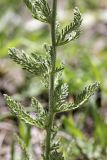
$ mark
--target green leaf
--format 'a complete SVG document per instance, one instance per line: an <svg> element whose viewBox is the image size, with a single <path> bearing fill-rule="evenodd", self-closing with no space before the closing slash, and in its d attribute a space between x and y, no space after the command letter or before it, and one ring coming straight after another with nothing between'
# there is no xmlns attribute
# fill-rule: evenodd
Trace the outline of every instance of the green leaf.
<svg viewBox="0 0 107 160"><path fill-rule="evenodd" d="M31 136L30 132L31 130L31 126L25 123L24 121L20 120L19 119L18 124L19 132L20 136L23 140L27 147L29 145Z"/></svg>
<svg viewBox="0 0 107 160"><path fill-rule="evenodd" d="M97 91L100 85L100 83L98 82L96 82L86 87L85 88L80 94L76 96L74 104L71 104L70 108L71 106L73 110L74 109L75 109L79 107L84 104L84 103L88 101L88 100L96 91L96 89Z"/></svg>
<svg viewBox="0 0 107 160"><path fill-rule="evenodd" d="M48 160L64 160L64 158L62 154L56 151L53 151L50 156L50 159Z"/></svg>
<svg viewBox="0 0 107 160"><path fill-rule="evenodd" d="M49 60L45 59L44 59L40 56L34 53L33 53L30 55L26 54L24 51L20 51L20 50L14 48L10 48L9 50L9 54L10 58L11 58L16 62L21 65L22 65L23 69L24 69L37 76L45 75L47 71L48 74L49 70Z"/></svg>
<svg viewBox="0 0 107 160"><path fill-rule="evenodd" d="M62 29L61 34L59 31L59 35L57 31L57 38L56 45L59 46L66 44L71 41L73 41L73 40L78 38L80 34L80 28L82 21L81 13L80 12L78 8L76 7L74 10L74 18L73 22L68 25L63 29Z"/></svg>
<svg viewBox="0 0 107 160"><path fill-rule="evenodd" d="M51 10L47 2L45 1L47 0L24 0L24 1L26 5L31 11L33 15L34 18L42 22L49 23L51 23Z"/></svg>
<svg viewBox="0 0 107 160"><path fill-rule="evenodd" d="M61 112L73 110L78 108L88 101L88 100L95 92L99 87L100 84L97 82L95 83L94 83L90 85L87 87L85 87L85 88L80 94L76 96L74 102L72 103L65 102L67 103L61 105L58 109L57 112Z"/></svg>
<svg viewBox="0 0 107 160"><path fill-rule="evenodd" d="M33 97L32 99L31 106L31 107L35 108L36 116L39 121L45 126L47 121L47 114L43 107L39 102L38 100Z"/></svg>
<svg viewBox="0 0 107 160"><path fill-rule="evenodd" d="M68 94L68 86L65 82L63 85L60 81L59 84L56 88L55 91L55 105L56 103L55 107L57 111L58 109L59 108L65 103L65 102L67 98Z"/></svg>
<svg viewBox="0 0 107 160"><path fill-rule="evenodd" d="M64 65L63 64L59 64L59 66L56 66L55 71L55 88L56 90L61 87L61 86L63 83L63 75L62 74L64 69ZM67 84L66 83L66 85L67 85ZM55 92L56 92L56 91L55 90Z"/></svg>
<svg viewBox="0 0 107 160"><path fill-rule="evenodd" d="M32 106L35 110L37 114L45 114L45 111L43 107L37 99L33 97L31 103L31 108Z"/></svg>
<svg viewBox="0 0 107 160"><path fill-rule="evenodd" d="M62 64L64 63L60 64L60 66L56 67L55 72L55 73L62 72L64 69L64 64Z"/></svg>
<svg viewBox="0 0 107 160"><path fill-rule="evenodd" d="M9 96L8 95L4 95L4 96L6 100L7 104L9 107L12 113L14 114L20 119L31 125L33 125L39 128L44 128L43 124L36 118L37 119L33 119L24 109L24 107L20 106L22 105L18 103Z"/></svg>

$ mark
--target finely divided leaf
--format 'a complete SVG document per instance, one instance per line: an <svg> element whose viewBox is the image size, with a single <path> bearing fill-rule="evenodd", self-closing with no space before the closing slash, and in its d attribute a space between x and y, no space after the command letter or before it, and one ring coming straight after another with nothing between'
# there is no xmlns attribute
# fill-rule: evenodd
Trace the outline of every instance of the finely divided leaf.
<svg viewBox="0 0 107 160"><path fill-rule="evenodd" d="M74 109L75 109L79 107L84 104L84 103L88 101L88 100L96 91L99 87L100 85L97 81L96 83L92 83L94 84L87 86L89 87L85 87L85 88L80 94L76 96L74 104L71 104L70 108L71 106L73 110Z"/></svg>
<svg viewBox="0 0 107 160"><path fill-rule="evenodd" d="M42 125L43 123L43 126L46 126L47 118L47 114L43 107L39 102L37 99L33 98L32 99L31 105L34 109L35 108L36 115L37 119L41 122Z"/></svg>
<svg viewBox="0 0 107 160"><path fill-rule="evenodd" d="M57 37L56 45L59 46L66 44L71 41L78 38L80 34L80 28L82 21L81 13L80 12L78 8L76 7L74 10L74 18L73 22L68 25L63 29L62 28L61 34L60 32L59 35L57 31Z"/></svg>
<svg viewBox="0 0 107 160"><path fill-rule="evenodd" d="M68 85L65 83L63 84L59 82L59 85L56 87L55 92L55 102L56 106L55 107L57 111L59 107L60 108L66 101L68 94Z"/></svg>
<svg viewBox="0 0 107 160"><path fill-rule="evenodd" d="M62 104L62 106L60 106L58 111L56 112L61 112L73 110L80 107L81 106L86 102L88 101L88 100L95 92L99 87L100 84L97 82L96 83L92 83L94 84L87 86L89 87L85 87L85 89L78 95L76 97L74 101L74 103L70 103L66 102L65 104Z"/></svg>
<svg viewBox="0 0 107 160"><path fill-rule="evenodd" d="M27 123L31 125L33 125L39 128L44 128L43 124L36 118L37 119L32 118L24 109L25 108L20 105L22 104L20 104L14 100L9 96L8 95L4 95L6 100L7 104L9 107L12 113L13 113L20 119L25 121L25 123Z"/></svg>
<svg viewBox="0 0 107 160"><path fill-rule="evenodd" d="M10 48L9 50L9 54L10 58L11 58L16 62L21 65L22 65L23 69L24 69L35 75L40 76L46 74L46 72L49 72L49 63L47 59L43 59L42 57L38 55L33 53L30 55L26 54L24 51L20 51L20 50L14 48Z"/></svg>
<svg viewBox="0 0 107 160"><path fill-rule="evenodd" d="M34 18L42 22L49 23L51 23L51 10L46 0L24 0L24 1L26 5L31 11L33 15Z"/></svg>
<svg viewBox="0 0 107 160"><path fill-rule="evenodd" d="M45 111L43 107L37 99L33 97L31 101L31 106L34 108L36 113L39 114L45 114Z"/></svg>
<svg viewBox="0 0 107 160"><path fill-rule="evenodd" d="M56 151L53 151L50 155L50 159L48 160L64 160L64 159L63 155L55 150Z"/></svg>

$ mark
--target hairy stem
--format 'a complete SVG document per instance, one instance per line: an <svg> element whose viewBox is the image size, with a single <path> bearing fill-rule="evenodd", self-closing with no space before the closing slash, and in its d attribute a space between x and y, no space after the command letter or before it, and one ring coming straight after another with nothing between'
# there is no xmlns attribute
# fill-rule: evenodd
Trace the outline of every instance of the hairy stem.
<svg viewBox="0 0 107 160"><path fill-rule="evenodd" d="M45 156L45 160L49 160L50 154L50 149L51 145L50 147L51 137L51 132L53 124L54 116L54 86L55 72L56 56L56 35L55 31L56 19L57 1L58 0L53 0L52 9L52 14L51 27L51 31L52 47L51 61L51 65L52 65L49 81L49 111L48 124L46 132L47 132L46 143Z"/></svg>

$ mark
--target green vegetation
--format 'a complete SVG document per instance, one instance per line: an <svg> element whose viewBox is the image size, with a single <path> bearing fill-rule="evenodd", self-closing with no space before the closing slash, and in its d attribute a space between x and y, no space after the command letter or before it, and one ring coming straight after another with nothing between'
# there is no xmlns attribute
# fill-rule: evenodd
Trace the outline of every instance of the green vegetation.
<svg viewBox="0 0 107 160"><path fill-rule="evenodd" d="M57 54L56 56L57 47L66 44L71 41L79 37L80 31L81 21L82 23L81 15L78 9L79 8L75 8L74 13L74 21L60 31L56 23L57 5L57 0L53 0L52 11L50 8L48 4L45 0L38 1L34 1L26 0L24 2L31 11L33 15L34 18L40 21L45 22L50 24L51 36L51 46L45 45L45 48L47 53L45 57L46 58L43 58L36 53L32 53L31 55L28 55L22 51L12 48L9 50L9 54L12 59L19 64L22 65L23 69L24 69L38 76L42 77L43 80L42 80L45 84L49 91L49 101L48 112L46 112L41 104L37 100L33 98L32 101L32 106L35 107L35 111L37 115L36 118L32 118L24 109L20 104L16 102L10 97L6 95L5 96L6 101L8 105L11 110L19 119L23 120L27 123L46 130L46 136L45 149L43 155L43 159L46 160L60 159L64 159L63 155L59 152L60 148L60 144L55 142L55 136L57 132L55 123L54 122L55 115L60 112L69 111L74 109L77 108L85 103L94 92L98 89L99 85L98 83L95 83L85 88L83 92L75 98L75 102L70 103L66 102L66 99L68 95L68 85L65 83L63 83L62 72L64 68L63 66L57 67L56 62ZM19 138L17 138L22 147L25 151L25 147ZM30 159L26 153L26 159ZM25 153L27 152L26 150Z"/></svg>
<svg viewBox="0 0 107 160"><path fill-rule="evenodd" d="M106 19L100 17L106 13L103 9L107 2L102 2L86 0L75 1L71 0L59 2L58 0L59 5L57 5L57 1L31 0L18 1L19 3L15 0L1 0L0 5L1 9L0 14L0 68L0 130L1 146L3 146L0 152L0 159L2 159L2 150L6 143L9 148L10 160L33 159L56 160L58 159L71 160L106 160L107 154L107 138L106 99L107 94L106 83L106 72L107 66L106 62L107 56L106 51L107 47L106 43ZM3 125L5 129L5 122L14 126L11 132L14 138L9 135L2 140L2 135L8 134L8 132L1 128ZM41 149L37 155L35 151L41 143L38 136L42 136L42 144ZM17 152L16 149L18 143L22 151ZM39 144L34 145L37 138L39 142ZM9 56L13 61L8 58L8 47L9 49ZM11 142L6 141L8 136ZM8 106L7 108L5 106L4 100ZM8 157L6 152L4 159ZM5 101L3 98L3 94L5 94ZM101 86L97 83L101 81ZM36 138L36 132L39 132L37 136ZM82 16L79 10L81 10ZM8 108L11 110L8 112ZM23 71L20 66L24 69ZM27 7L23 4L25 3ZM35 134L33 133L35 129Z"/></svg>

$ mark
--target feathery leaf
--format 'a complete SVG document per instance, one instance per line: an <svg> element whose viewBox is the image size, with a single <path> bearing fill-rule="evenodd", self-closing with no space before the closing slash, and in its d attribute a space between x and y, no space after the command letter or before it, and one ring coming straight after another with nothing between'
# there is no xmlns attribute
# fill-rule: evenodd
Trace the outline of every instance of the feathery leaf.
<svg viewBox="0 0 107 160"><path fill-rule="evenodd" d="M74 103L69 103L67 102L58 108L57 112L61 112L73 110L80 107L81 106L86 102L88 101L88 100L95 92L99 87L100 84L97 82L96 83L92 83L94 84L87 86L89 87L85 87L85 89L78 95L76 97L74 101Z"/></svg>
<svg viewBox="0 0 107 160"><path fill-rule="evenodd" d="M20 104L14 100L9 96L8 95L4 95L6 100L7 104L9 107L12 113L13 113L20 119L25 121L25 123L27 123L31 125L33 125L39 128L44 128L43 124L41 124L41 123L37 118L35 119L30 116L24 109L25 108L20 105L22 104Z"/></svg>
<svg viewBox="0 0 107 160"><path fill-rule="evenodd" d="M56 107L55 105L56 111L58 107L59 109L61 105L62 106L65 102L68 95L68 85L66 83L62 84L62 82L59 82L59 85L56 87L55 92L55 99Z"/></svg>
<svg viewBox="0 0 107 160"><path fill-rule="evenodd" d="M78 8L76 7L74 10L74 18L73 22L68 25L63 29L62 28L61 34L60 32L59 35L57 31L57 37L56 45L59 46L66 44L71 41L78 38L80 34L80 28L82 21L81 14Z"/></svg>
<svg viewBox="0 0 107 160"><path fill-rule="evenodd" d="M22 65L23 69L24 69L37 76L40 76L46 74L46 72L49 72L49 60L45 59L44 59L40 56L36 54L32 53L32 55L29 55L24 52L25 51L21 51L19 50L14 48L10 48L9 50L9 54L10 58L11 58L16 62L21 65Z"/></svg>
<svg viewBox="0 0 107 160"><path fill-rule="evenodd" d="M51 153L50 158L49 160L64 160L64 159L63 155L55 150L55 151Z"/></svg>
<svg viewBox="0 0 107 160"><path fill-rule="evenodd" d="M39 114L45 114L45 111L43 107L37 99L33 97L31 101L31 106L34 108L36 113Z"/></svg>
<svg viewBox="0 0 107 160"><path fill-rule="evenodd" d="M42 125L43 123L43 126L46 126L47 118L47 114L43 107L36 98L33 97L32 100L31 105L34 109L35 108L36 115L37 119L41 122Z"/></svg>
<svg viewBox="0 0 107 160"><path fill-rule="evenodd" d="M46 0L24 0L24 1L26 5L31 11L33 15L34 18L42 22L49 23L51 23L51 10Z"/></svg>

